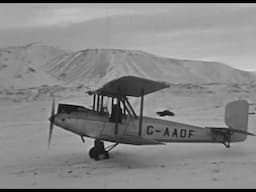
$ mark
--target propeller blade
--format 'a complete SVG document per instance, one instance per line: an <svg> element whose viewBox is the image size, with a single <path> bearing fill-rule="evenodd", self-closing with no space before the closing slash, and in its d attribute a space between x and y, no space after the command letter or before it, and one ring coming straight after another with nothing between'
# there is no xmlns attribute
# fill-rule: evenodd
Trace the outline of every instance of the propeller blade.
<svg viewBox="0 0 256 192"><path fill-rule="evenodd" d="M49 133L48 144L48 149L49 151L52 136L54 121L55 107L55 97L53 97L52 107L51 116L49 119L50 121Z"/></svg>
<svg viewBox="0 0 256 192"><path fill-rule="evenodd" d="M53 97L52 107L51 116L52 118L54 116L55 110L55 97Z"/></svg>
<svg viewBox="0 0 256 192"><path fill-rule="evenodd" d="M51 140L53 128L53 125L51 122L49 132L48 145L48 149L49 151Z"/></svg>

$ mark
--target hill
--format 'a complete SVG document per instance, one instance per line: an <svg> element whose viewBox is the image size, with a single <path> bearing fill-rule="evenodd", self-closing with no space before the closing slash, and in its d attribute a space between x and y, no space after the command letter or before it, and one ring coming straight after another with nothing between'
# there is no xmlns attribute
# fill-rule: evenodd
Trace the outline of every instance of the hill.
<svg viewBox="0 0 256 192"><path fill-rule="evenodd" d="M141 77L157 80L166 81L172 83L190 83L194 84L219 82L220 83L239 83L239 84L255 82L256 78L255 74L249 72L238 70L221 63L200 61L186 60L159 57L151 54L140 51L132 50L106 49L87 49L76 52L58 56L49 63L46 64L44 70L56 78L67 83L78 82L89 83L102 81L104 82L125 75L135 75Z"/></svg>

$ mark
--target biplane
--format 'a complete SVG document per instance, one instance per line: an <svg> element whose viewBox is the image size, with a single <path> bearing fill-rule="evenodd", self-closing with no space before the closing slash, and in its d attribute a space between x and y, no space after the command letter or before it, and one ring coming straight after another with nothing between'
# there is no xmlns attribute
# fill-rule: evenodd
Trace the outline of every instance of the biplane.
<svg viewBox="0 0 256 192"><path fill-rule="evenodd" d="M55 115L55 99L53 99L51 115L49 119L50 125L48 144L49 149L53 129L53 125L55 125L80 136L84 143L84 136L95 139L94 145L89 151L90 158L97 160L109 158L109 152L119 144L144 145L160 145L169 142L179 142L221 143L230 148L230 142L240 142L245 140L248 135L256 135L247 131L248 123L248 115L249 105L246 100L239 100L228 103L225 108L225 123L228 127L202 127L171 121L161 118L155 118L143 116L144 104L144 96L163 89L170 87L169 83L150 80L134 76L124 76L110 81L98 89L86 92L92 97L92 106L90 107L66 104L58 104L57 112ZM138 115L129 101L130 96L140 98L140 110ZM113 144L105 148L103 141L112 142ZM105 106L104 101L107 97L112 102Z"/></svg>

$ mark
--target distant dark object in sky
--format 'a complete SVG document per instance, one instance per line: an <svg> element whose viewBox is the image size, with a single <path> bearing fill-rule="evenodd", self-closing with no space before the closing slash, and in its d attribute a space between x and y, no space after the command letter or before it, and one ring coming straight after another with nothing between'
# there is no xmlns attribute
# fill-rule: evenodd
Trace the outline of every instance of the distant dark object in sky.
<svg viewBox="0 0 256 192"><path fill-rule="evenodd" d="M157 112L158 115L161 116L174 116L176 115L172 112L168 110L164 110L164 111Z"/></svg>

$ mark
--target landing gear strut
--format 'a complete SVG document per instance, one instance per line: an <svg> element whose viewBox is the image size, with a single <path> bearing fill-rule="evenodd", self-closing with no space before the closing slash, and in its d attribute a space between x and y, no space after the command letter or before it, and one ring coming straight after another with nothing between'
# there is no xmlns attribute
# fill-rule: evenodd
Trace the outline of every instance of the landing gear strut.
<svg viewBox="0 0 256 192"><path fill-rule="evenodd" d="M105 159L109 159L109 155L108 151L106 151L104 146L104 142L99 140L95 140L94 145L95 146L90 149L89 154L90 158L97 160Z"/></svg>

